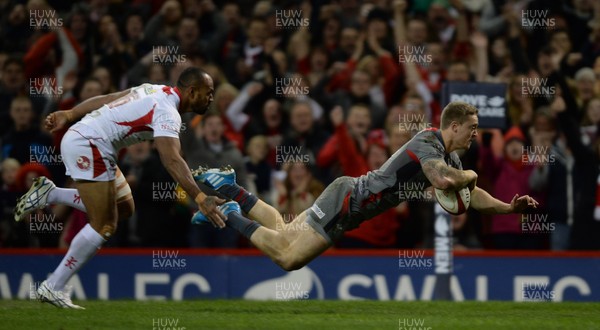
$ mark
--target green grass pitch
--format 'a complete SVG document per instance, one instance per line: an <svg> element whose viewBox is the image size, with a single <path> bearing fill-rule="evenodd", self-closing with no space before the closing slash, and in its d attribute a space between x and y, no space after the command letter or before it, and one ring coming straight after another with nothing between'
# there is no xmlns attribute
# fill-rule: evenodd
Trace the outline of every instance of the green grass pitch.
<svg viewBox="0 0 600 330"><path fill-rule="evenodd" d="M568 303L460 302L334 301L268 301L264 302L236 300L199 300L151 302L123 301L79 301L87 310L63 310L35 301L2 300L0 304L0 329L151 329L189 330L196 329L301 329L305 330L334 329L344 330L355 329L399 329L397 330L476 329L600 329L600 303Z"/></svg>

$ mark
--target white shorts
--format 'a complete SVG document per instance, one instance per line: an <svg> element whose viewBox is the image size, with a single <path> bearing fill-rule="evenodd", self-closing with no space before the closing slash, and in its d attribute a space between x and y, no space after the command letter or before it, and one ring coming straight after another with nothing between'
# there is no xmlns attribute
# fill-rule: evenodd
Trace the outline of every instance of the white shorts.
<svg viewBox="0 0 600 330"><path fill-rule="evenodd" d="M117 168L117 160L116 153L111 143L105 140L96 132L91 128L85 125L76 124L67 131L61 142L61 155L66 168L66 174L74 180L103 181L111 181L115 179Z"/></svg>

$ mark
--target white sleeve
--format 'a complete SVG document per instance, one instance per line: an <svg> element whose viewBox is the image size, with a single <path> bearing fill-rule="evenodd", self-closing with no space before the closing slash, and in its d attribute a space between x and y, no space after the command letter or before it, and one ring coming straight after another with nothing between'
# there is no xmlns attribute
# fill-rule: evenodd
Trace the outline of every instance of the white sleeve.
<svg viewBox="0 0 600 330"><path fill-rule="evenodd" d="M433 100L433 96L431 92L427 86L423 81L420 81L416 86L416 90L423 100L425 104L425 112L427 117L429 121L431 121L432 115L432 111L430 105Z"/></svg>
<svg viewBox="0 0 600 330"><path fill-rule="evenodd" d="M236 132L240 132L249 119L248 115L242 112L244 108L250 99L250 97L247 91L247 85L232 102L229 106L226 111L226 115L233 127Z"/></svg>
<svg viewBox="0 0 600 330"><path fill-rule="evenodd" d="M181 118L177 112L174 110L172 111L157 111L156 115L153 119L152 126L154 133L153 137L168 137L179 138L179 134L181 129Z"/></svg>

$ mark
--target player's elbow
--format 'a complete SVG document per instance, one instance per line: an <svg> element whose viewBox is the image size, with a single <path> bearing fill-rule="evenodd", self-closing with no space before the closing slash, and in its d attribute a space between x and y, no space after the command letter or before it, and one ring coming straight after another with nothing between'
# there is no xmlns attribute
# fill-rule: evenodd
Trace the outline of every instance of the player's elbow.
<svg viewBox="0 0 600 330"><path fill-rule="evenodd" d="M177 166L180 161L180 158L173 154L161 154L161 161L165 168L170 172Z"/></svg>

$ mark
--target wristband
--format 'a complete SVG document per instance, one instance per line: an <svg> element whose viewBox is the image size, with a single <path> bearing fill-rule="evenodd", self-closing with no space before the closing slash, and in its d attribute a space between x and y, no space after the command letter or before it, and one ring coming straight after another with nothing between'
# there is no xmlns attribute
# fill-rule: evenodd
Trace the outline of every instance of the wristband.
<svg viewBox="0 0 600 330"><path fill-rule="evenodd" d="M203 202L206 198L207 196L202 192L201 192L194 198L196 199L194 199L197 204L199 204Z"/></svg>
<svg viewBox="0 0 600 330"><path fill-rule="evenodd" d="M67 111L69 112L66 112L66 118L68 123L71 123L73 119L73 115L71 111Z"/></svg>

